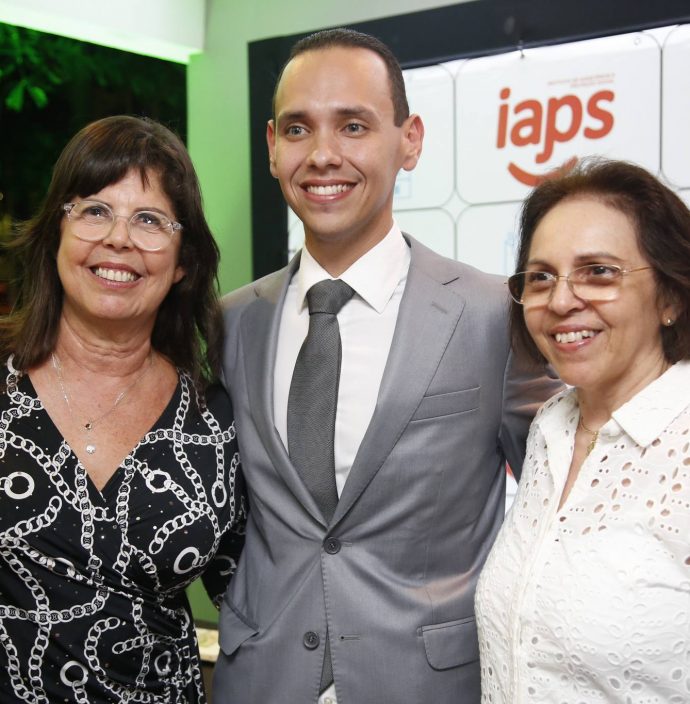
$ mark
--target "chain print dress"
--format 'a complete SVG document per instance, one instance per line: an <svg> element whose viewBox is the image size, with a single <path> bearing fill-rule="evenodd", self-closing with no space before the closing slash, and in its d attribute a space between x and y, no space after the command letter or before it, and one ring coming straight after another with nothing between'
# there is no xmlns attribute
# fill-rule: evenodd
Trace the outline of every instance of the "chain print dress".
<svg viewBox="0 0 690 704"><path fill-rule="evenodd" d="M103 489L98 491L44 409L28 377L13 369L11 357L7 364L4 393L0 394L0 703L53 704L57 702L102 703L197 704L205 702L197 645L185 587L201 574L211 597L219 599L234 569L242 541L244 513L235 429L230 401L221 386L209 389L204 399L197 394L190 378L182 371L172 399L153 428L143 436Z"/></svg>

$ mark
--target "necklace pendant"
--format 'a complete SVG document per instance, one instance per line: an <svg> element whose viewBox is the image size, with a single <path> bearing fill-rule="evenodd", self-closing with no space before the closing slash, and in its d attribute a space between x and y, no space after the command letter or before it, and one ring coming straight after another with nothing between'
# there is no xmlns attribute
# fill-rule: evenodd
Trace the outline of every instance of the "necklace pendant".
<svg viewBox="0 0 690 704"><path fill-rule="evenodd" d="M95 445L91 444L88 444L85 449L88 454L92 455L96 452L96 448Z"/></svg>
<svg viewBox="0 0 690 704"><path fill-rule="evenodd" d="M598 439L599 432L597 431L589 444L586 453L588 457L594 449Z"/></svg>

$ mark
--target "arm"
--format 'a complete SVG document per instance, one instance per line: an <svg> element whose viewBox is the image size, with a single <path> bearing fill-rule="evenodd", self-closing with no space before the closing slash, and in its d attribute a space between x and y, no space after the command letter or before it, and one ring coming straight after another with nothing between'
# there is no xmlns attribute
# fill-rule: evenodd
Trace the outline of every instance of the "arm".
<svg viewBox="0 0 690 704"><path fill-rule="evenodd" d="M549 398L561 391L565 387L548 365L539 365L511 351L508 356L504 377L501 429L499 437L504 453L516 479L519 480L524 459L526 440L530 424L540 406Z"/></svg>
<svg viewBox="0 0 690 704"><path fill-rule="evenodd" d="M225 497L213 495L220 536L215 556L207 565L202 577L203 583L210 598L217 607L236 568L244 543L245 529L247 518L247 497L242 465L240 460L239 447L235 429L234 414L230 396L219 382L206 389L207 410L210 426L217 434L224 430L223 447L216 450L216 461L222 463L222 477L216 478L222 480L227 493Z"/></svg>
<svg viewBox="0 0 690 704"><path fill-rule="evenodd" d="M202 580L207 593L216 608L220 608L220 604L232 576L236 570L238 561L244 545L246 523L247 519L247 501L245 493L241 466L238 465L235 476L235 493L229 500L235 505L235 518L227 527L221 538L216 555L202 575Z"/></svg>

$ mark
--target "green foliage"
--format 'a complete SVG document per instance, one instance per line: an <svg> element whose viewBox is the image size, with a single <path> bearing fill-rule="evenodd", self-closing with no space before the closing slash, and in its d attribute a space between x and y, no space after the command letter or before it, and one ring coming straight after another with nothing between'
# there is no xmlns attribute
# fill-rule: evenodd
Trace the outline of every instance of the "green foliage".
<svg viewBox="0 0 690 704"><path fill-rule="evenodd" d="M186 126L186 79L185 66L0 23L0 123L3 139L0 143L0 212L8 212L16 219L29 217L37 208L49 181L53 163L71 136L88 122L107 115L121 113L150 116L166 124L185 138Z"/></svg>
<svg viewBox="0 0 690 704"><path fill-rule="evenodd" d="M41 33L8 25L0 25L0 61L2 65L0 72L0 94L7 109L21 113L27 95L39 109L47 106L49 93L62 83L60 76L60 70L64 71L67 67L65 61L69 58L70 50L74 53L74 46L67 46L67 51L60 51L61 47L49 44L47 49L51 50L45 54L41 50Z"/></svg>

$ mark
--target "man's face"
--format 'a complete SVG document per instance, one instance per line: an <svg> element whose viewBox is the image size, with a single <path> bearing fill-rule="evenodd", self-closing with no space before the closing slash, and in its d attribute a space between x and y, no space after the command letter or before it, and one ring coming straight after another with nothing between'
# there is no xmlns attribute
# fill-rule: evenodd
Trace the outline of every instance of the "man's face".
<svg viewBox="0 0 690 704"><path fill-rule="evenodd" d="M276 94L275 120L268 123L267 135L272 173L279 181L286 200L304 224L307 246L313 251L333 243L345 246L361 255L384 237L392 226L392 204L395 179L400 168L411 170L416 164L421 150L423 127L419 116L412 115L398 127L394 125L394 110L386 65L377 54L367 49L334 47L306 52L293 59L286 67Z"/></svg>

